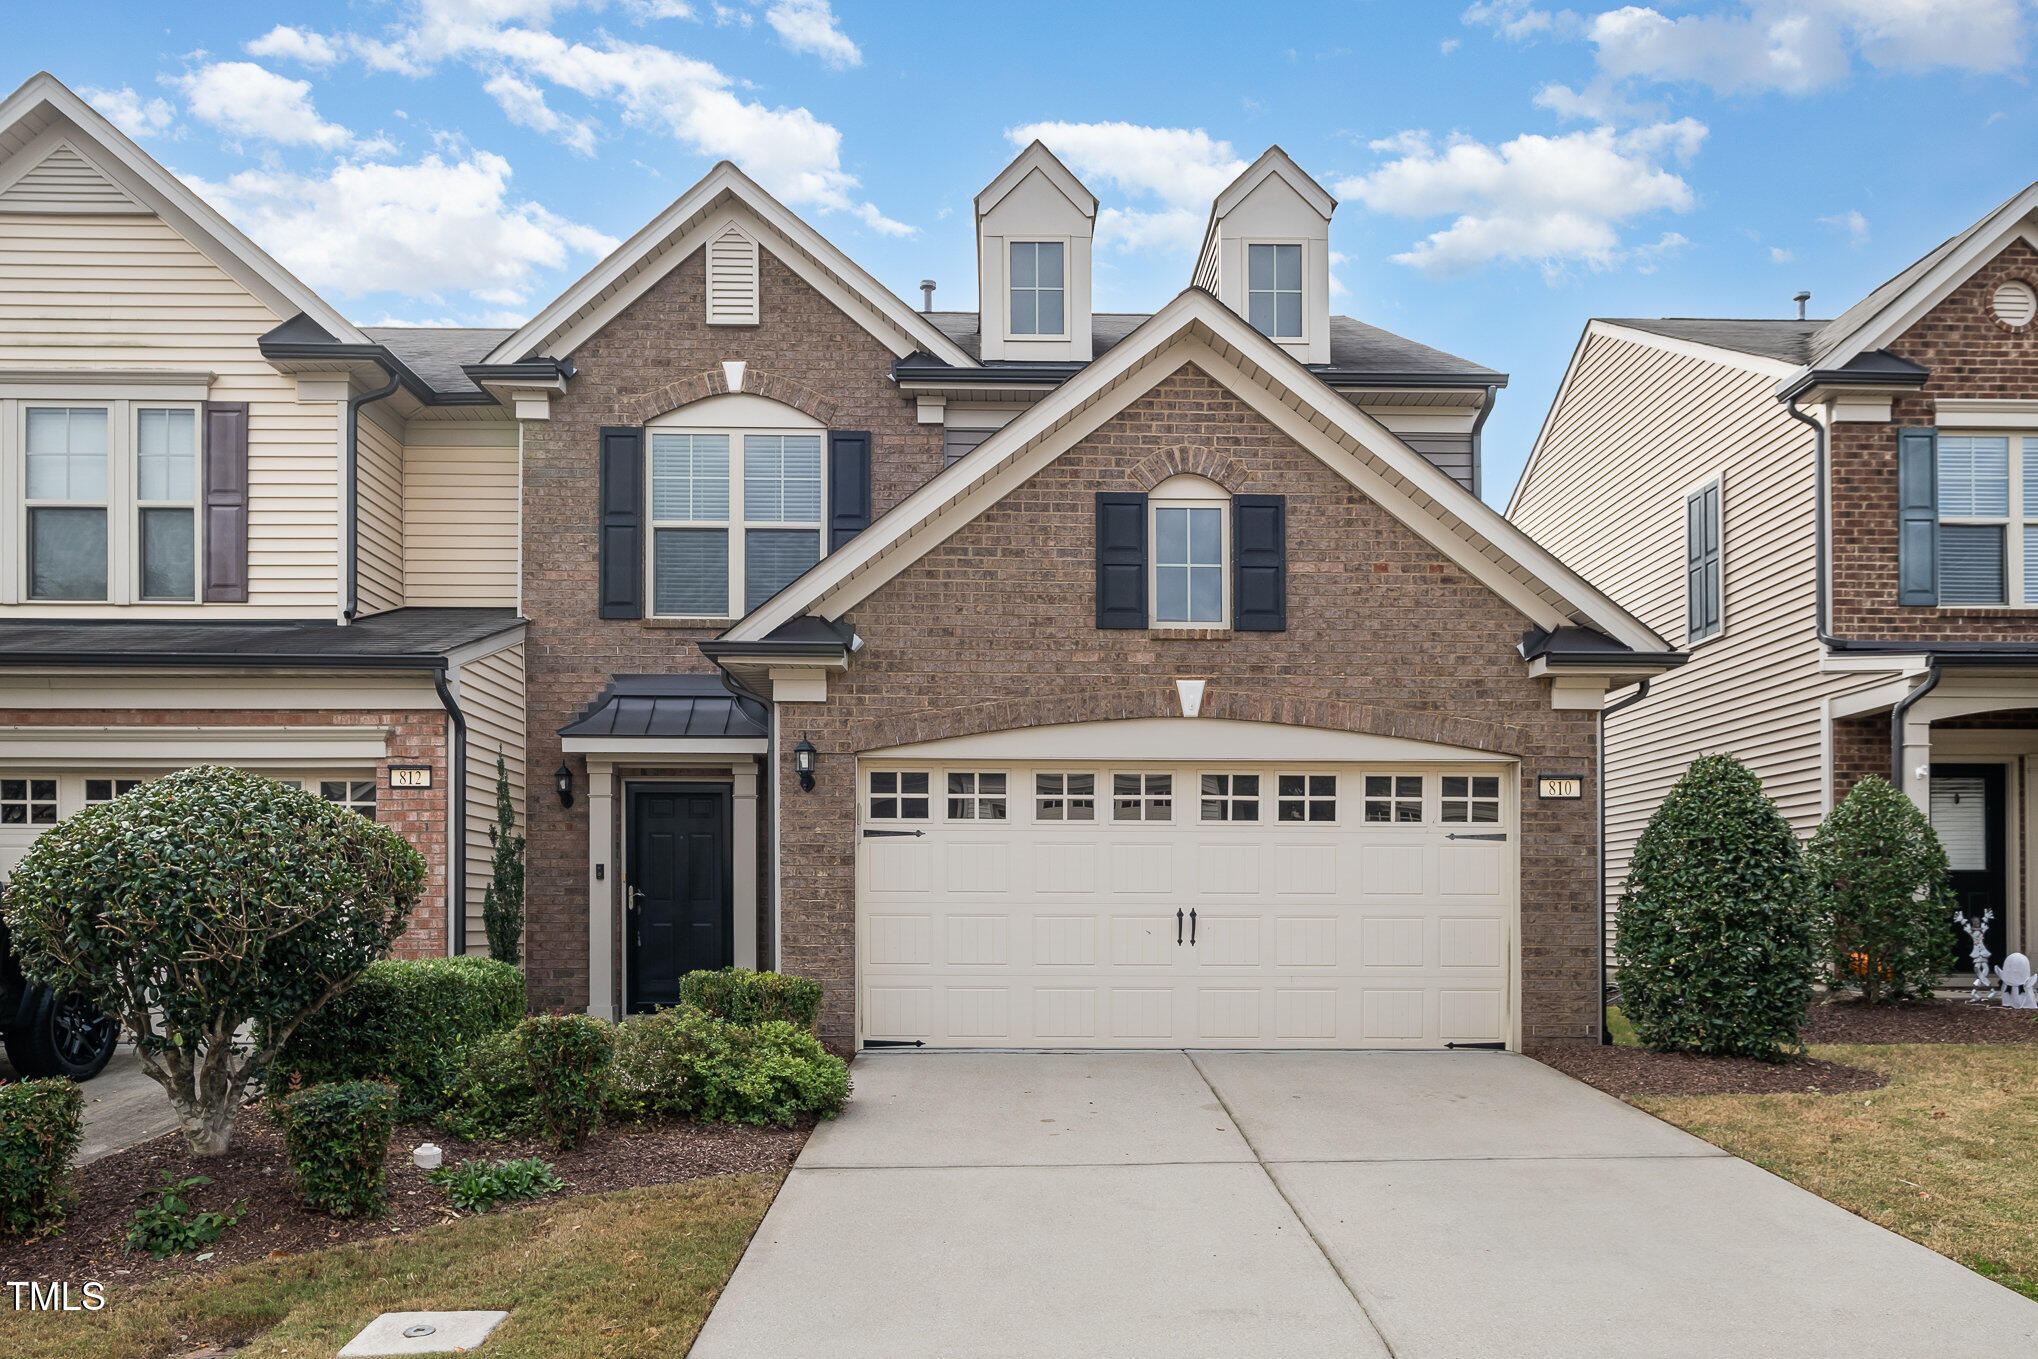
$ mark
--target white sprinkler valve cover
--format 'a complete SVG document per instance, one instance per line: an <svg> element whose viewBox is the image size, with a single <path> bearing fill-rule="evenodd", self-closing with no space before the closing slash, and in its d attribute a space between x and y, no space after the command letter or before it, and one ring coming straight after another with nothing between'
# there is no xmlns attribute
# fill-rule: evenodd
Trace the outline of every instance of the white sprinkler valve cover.
<svg viewBox="0 0 2038 1359"><path fill-rule="evenodd" d="M418 1146L413 1153L413 1163L418 1168L426 1171L437 1170L443 1163L443 1150L435 1144L427 1142Z"/></svg>

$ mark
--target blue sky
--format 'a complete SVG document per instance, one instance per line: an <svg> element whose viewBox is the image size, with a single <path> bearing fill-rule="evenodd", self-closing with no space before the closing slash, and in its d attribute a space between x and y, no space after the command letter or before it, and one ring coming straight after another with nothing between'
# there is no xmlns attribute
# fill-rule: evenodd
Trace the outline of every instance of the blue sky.
<svg viewBox="0 0 2038 1359"><path fill-rule="evenodd" d="M1185 286L1209 198L1238 168L1277 141L1334 193L1335 309L1511 373L1486 435L1486 498L1504 504L1585 318L1596 315L1788 315L1799 287L1828 316L2037 176L2029 0L1765 0L1564 9L1518 0L1473 3L932 5L813 0L361 0L319 5L17 4L8 6L10 85L46 67L97 104L358 322L510 324L542 304L724 156L734 159L905 298L933 276L942 306L973 306L970 200L1030 135L1041 134L1102 198L1095 295L1099 309L1151 310Z"/></svg>

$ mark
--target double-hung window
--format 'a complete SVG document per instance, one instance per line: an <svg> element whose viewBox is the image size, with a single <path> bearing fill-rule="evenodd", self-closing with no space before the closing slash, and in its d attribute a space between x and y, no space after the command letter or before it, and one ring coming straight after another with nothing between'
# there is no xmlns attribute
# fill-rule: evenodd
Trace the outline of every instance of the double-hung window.
<svg viewBox="0 0 2038 1359"><path fill-rule="evenodd" d="M1152 621L1156 627L1222 627L1228 623L1229 593L1226 547L1230 501L1221 487L1200 477L1185 474L1169 478L1154 489L1150 497L1152 545Z"/></svg>
<svg viewBox="0 0 2038 1359"><path fill-rule="evenodd" d="M25 496L27 527L27 595L32 600L69 601L103 601L108 599L109 567L110 443L107 407L30 406L25 413Z"/></svg>
<svg viewBox="0 0 2038 1359"><path fill-rule="evenodd" d="M22 401L14 428L19 448L19 554L9 568L20 572L19 598L40 602L187 602L197 599L199 415L195 404L157 405L127 399L94 404Z"/></svg>
<svg viewBox="0 0 2038 1359"><path fill-rule="evenodd" d="M197 414L192 408L139 408L136 414L136 500L138 508L138 596L145 601L189 601L195 597Z"/></svg>
<svg viewBox="0 0 2038 1359"><path fill-rule="evenodd" d="M1009 246L1010 335L1019 336L1060 337L1065 333L1065 298L1064 243L1059 241L1012 241Z"/></svg>
<svg viewBox="0 0 2038 1359"><path fill-rule="evenodd" d="M1687 640L1693 642L1719 635L1723 626L1723 590L1721 481L1716 477L1687 494L1685 508Z"/></svg>
<svg viewBox="0 0 2038 1359"><path fill-rule="evenodd" d="M2038 605L2038 436L1940 433L1937 444L1939 603L1954 605Z"/></svg>
<svg viewBox="0 0 2038 1359"><path fill-rule="evenodd" d="M649 432L651 530L650 580L654 614L669 617L727 617L752 611L819 560L823 509L823 435L819 432L780 432L667 430L653 427Z"/></svg>
<svg viewBox="0 0 2038 1359"><path fill-rule="evenodd" d="M1247 298L1249 323L1263 334L1275 339L1301 339L1304 332L1303 312L1302 249L1300 244L1254 243L1247 246Z"/></svg>

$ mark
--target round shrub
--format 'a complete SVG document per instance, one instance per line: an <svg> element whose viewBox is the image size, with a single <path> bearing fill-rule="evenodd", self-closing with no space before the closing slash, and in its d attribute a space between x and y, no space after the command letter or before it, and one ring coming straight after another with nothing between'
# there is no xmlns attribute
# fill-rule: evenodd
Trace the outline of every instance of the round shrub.
<svg viewBox="0 0 2038 1359"><path fill-rule="evenodd" d="M1797 840L1752 771L1730 756L1712 755L1695 760L1655 813L1637 843L1617 917L1618 983L1624 1012L1642 1043L1656 1049L1781 1060L1796 1043L1811 996L1820 939L1809 881Z"/></svg>
<svg viewBox="0 0 2038 1359"><path fill-rule="evenodd" d="M523 973L512 965L476 955L376 961L348 990L303 1022L278 1059L278 1074L310 1084L370 1079L391 1081L399 1090L399 1118L425 1118L438 1111L461 1070L471 1046L484 1036L511 1028L523 1017L526 1005Z"/></svg>
<svg viewBox="0 0 2038 1359"><path fill-rule="evenodd" d="M537 1015L520 1023L515 1036L533 1092L537 1121L562 1151L586 1139L600 1117L605 1071L611 1058L612 1026L588 1015Z"/></svg>
<svg viewBox="0 0 2038 1359"><path fill-rule="evenodd" d="M14 870L4 905L15 948L27 975L115 1014L135 1037L143 1068L164 1087L195 1155L226 1151L236 1110L304 1018L345 990L401 933L426 881L425 860L398 834L325 799L246 772L222 767L198 767L171 774L110 802L86 808L39 836Z"/></svg>
<svg viewBox="0 0 2038 1359"><path fill-rule="evenodd" d="M1890 1003L1929 996L1938 977L1953 966L1953 949L1947 923L1955 908L1947 857L1927 817L1914 802L1885 780L1871 775L1857 783L1811 838L1806 859L1829 927L1824 975L1831 986L1857 989L1869 1003Z"/></svg>
<svg viewBox="0 0 2038 1359"><path fill-rule="evenodd" d="M453 1078L438 1121L453 1135L471 1140L521 1137L537 1126L536 1095L517 1035L508 1031L484 1036L469 1047L463 1067Z"/></svg>
<svg viewBox="0 0 2038 1359"><path fill-rule="evenodd" d="M754 1024L780 1019L811 1030L815 1027L824 988L817 981L768 971L754 971L733 968L692 972L682 978L680 992L681 1004L694 1006L708 1014L735 1024Z"/></svg>
<svg viewBox="0 0 2038 1359"><path fill-rule="evenodd" d="M335 1216L379 1215L383 1207L385 1160L396 1117L397 1097L393 1087L379 1082L354 1082L311 1086L281 1103L287 1157L296 1178L299 1197L309 1206Z"/></svg>
<svg viewBox="0 0 2038 1359"><path fill-rule="evenodd" d="M77 1084L63 1077L23 1081L0 1086L0 1235L29 1233L51 1225L63 1216L70 1204L68 1181L71 1163L82 1137L82 1095Z"/></svg>
<svg viewBox="0 0 2038 1359"><path fill-rule="evenodd" d="M846 1063L826 1051L809 1030L780 1020L753 1025L731 1024L688 1005L627 1021L619 1031L608 1096L609 1110L619 1117L641 1119L671 1115L707 1120L790 1126L806 1115L831 1117L840 1110L850 1090Z"/></svg>

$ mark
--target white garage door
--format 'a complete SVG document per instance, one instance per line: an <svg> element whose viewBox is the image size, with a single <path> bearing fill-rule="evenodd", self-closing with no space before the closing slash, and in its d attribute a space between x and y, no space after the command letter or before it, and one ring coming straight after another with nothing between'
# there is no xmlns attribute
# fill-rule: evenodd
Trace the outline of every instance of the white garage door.
<svg viewBox="0 0 2038 1359"><path fill-rule="evenodd" d="M1506 1042L1512 1037L1518 876L1514 778L1509 766L1300 764L887 763L873 759L860 766L859 909L860 1026L864 1040L948 1046L1438 1047L1448 1042Z"/></svg>

